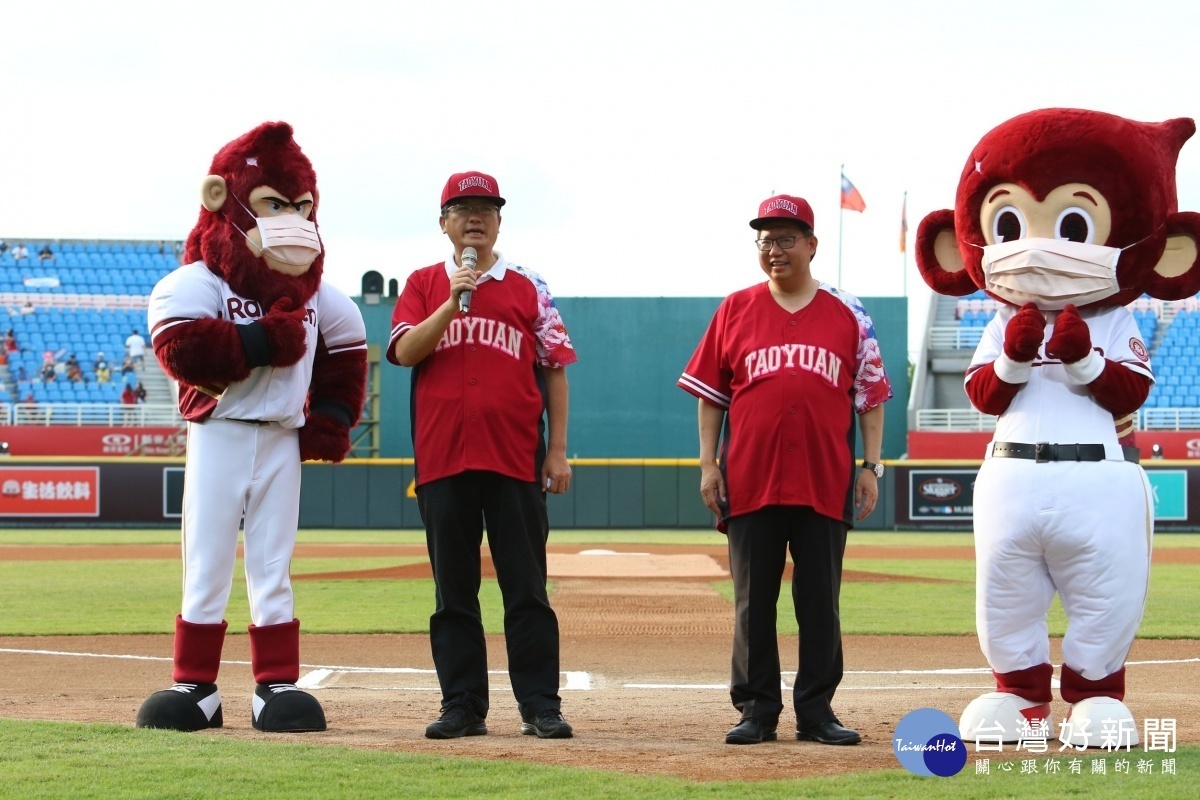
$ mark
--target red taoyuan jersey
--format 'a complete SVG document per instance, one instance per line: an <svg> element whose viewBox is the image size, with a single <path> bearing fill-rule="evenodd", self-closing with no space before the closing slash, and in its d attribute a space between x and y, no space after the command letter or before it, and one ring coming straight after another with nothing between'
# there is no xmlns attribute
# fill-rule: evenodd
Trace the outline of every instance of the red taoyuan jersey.
<svg viewBox="0 0 1200 800"><path fill-rule="evenodd" d="M858 299L823 283L810 304L792 315L777 304L765 282L733 294L723 300L678 384L684 390L727 411L720 458L729 504L725 519L773 505L809 506L822 515L853 524L855 414L867 411L892 397L871 320Z"/></svg>
<svg viewBox="0 0 1200 800"><path fill-rule="evenodd" d="M546 283L537 273L511 263L500 257L479 283L473 295L469 315L456 315L433 352L413 369L410 410L418 486L470 470L490 470L523 481L537 481L545 450L542 418L546 405L537 367L562 368L578 360ZM449 274L457 268L452 259L412 272L394 310L387 359L395 364L395 342L409 330L429 317L450 295Z"/></svg>

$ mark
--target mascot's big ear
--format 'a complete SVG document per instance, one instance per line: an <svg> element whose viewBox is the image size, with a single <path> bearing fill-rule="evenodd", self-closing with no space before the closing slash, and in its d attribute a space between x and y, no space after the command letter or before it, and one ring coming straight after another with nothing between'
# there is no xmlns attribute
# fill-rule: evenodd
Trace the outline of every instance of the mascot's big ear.
<svg viewBox="0 0 1200 800"><path fill-rule="evenodd" d="M1168 217L1166 223L1166 241L1164 251L1153 271L1145 280L1145 291L1153 297L1165 300L1183 299L1195 295L1200 289L1200 214L1193 212L1177 212Z"/></svg>
<svg viewBox="0 0 1200 800"><path fill-rule="evenodd" d="M916 241L916 261L923 279L937 293L950 296L964 296L972 293L978 288L962 260L954 225L954 211L943 209L929 214L919 224Z"/></svg>
<svg viewBox="0 0 1200 800"><path fill-rule="evenodd" d="M201 192L201 198L204 208L211 212L218 212L223 206L228 193L225 179L218 175L208 175L202 183Z"/></svg>

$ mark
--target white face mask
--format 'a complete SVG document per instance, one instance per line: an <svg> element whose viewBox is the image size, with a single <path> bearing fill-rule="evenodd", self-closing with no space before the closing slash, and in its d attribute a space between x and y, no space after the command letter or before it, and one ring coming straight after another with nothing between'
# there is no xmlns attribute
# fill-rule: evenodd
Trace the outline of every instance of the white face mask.
<svg viewBox="0 0 1200 800"><path fill-rule="evenodd" d="M256 246L263 256L288 266L298 268L297 272L301 272L312 264L316 258L322 251L321 241L314 223L297 214L285 214L269 217L255 217L262 246ZM238 201L249 214L254 215L239 199ZM246 233L240 230L249 239Z"/></svg>
<svg viewBox="0 0 1200 800"><path fill-rule="evenodd" d="M982 247L986 290L1018 307L1031 300L1042 310L1060 310L1069 304L1084 305L1111 297L1120 291L1116 269L1122 249L1049 238L1024 238Z"/></svg>

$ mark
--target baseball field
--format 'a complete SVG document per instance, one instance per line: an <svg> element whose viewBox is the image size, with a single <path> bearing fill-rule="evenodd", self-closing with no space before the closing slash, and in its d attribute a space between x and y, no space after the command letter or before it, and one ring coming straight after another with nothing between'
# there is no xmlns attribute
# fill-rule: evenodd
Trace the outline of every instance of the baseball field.
<svg viewBox="0 0 1200 800"><path fill-rule="evenodd" d="M845 749L794 740L789 710L780 721L780 741L745 747L724 745L724 733L738 719L727 692L733 591L722 536L706 531L555 531L549 547L550 594L561 625L563 711L578 735L562 742L523 737L506 674L499 591L487 561L481 598L493 674L488 736L449 741L426 741L423 727L438 714L439 697L426 634L434 593L420 531L303 531L292 566L302 637L303 685L322 701L330 724L326 733L270 736L253 730L245 584L237 575L227 617L230 626L220 678L225 727L193 734L135 729L132 720L145 696L170 684L173 619L178 608L181 574L177 531L0 529L0 797L372 798L377 797L1063 797L1200 797L1200 534L1160 535L1156 539L1151 589L1138 639L1129 657L1127 702L1139 720L1176 725L1169 747L1074 751L1052 741L1046 750L970 751L966 767L953 778L920 778L899 767L891 741L899 719L917 708L937 708L956 718L966 702L993 686L974 634L974 562L970 534L853 533L847 550L842 600L846 677L833 703L843 722L863 733L863 744ZM789 688L796 666L796 630L786 589L778 606L785 683ZM1057 604L1049 617L1056 663L1065 620Z"/></svg>

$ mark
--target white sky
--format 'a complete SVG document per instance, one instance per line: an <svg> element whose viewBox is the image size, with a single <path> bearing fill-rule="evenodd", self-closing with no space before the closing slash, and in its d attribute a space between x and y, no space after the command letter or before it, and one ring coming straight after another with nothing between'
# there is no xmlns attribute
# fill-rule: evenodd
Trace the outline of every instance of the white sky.
<svg viewBox="0 0 1200 800"><path fill-rule="evenodd" d="M820 249L813 271L823 280L838 284L839 164L867 201L865 214L845 212L840 284L858 295L911 295L914 330L919 330L929 294L912 263L912 240L925 213L952 205L957 176L973 145L995 124L1025 111L1050 105L1092 108L1146 121L1200 115L1200 6L1192 2L1084 0L987 2L811 2L606 0L602 2L337 2L40 2L6 6L0 43L0 235L4 238L184 238L197 218L200 182L219 147L265 120L288 120L318 172L327 279L354 295L369 268L402 282L412 270L445 258L449 248L436 223L440 191L450 173L477 168L496 176L507 203L498 249L544 275L556 296L720 296L761 280L747 222L772 192L804 195L814 207ZM1200 145L1186 144L1178 168L1180 209L1200 212ZM906 272L898 244L903 192L908 191L909 251Z"/></svg>

